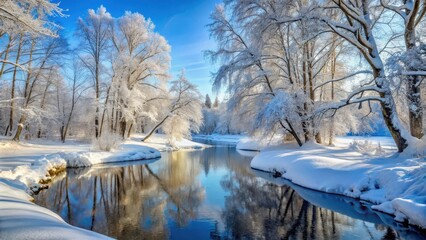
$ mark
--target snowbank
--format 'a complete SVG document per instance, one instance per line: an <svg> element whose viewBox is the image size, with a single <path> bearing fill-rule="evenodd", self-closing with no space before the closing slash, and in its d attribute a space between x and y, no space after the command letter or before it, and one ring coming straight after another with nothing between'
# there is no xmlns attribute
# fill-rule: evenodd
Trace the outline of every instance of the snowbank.
<svg viewBox="0 0 426 240"><path fill-rule="evenodd" d="M160 151L149 147L139 147L137 151L110 152L90 152L68 153L60 153L53 156L50 158L61 158L65 160L67 167L86 167L98 164L111 163L116 162L131 161L153 159L161 157Z"/></svg>
<svg viewBox="0 0 426 240"><path fill-rule="evenodd" d="M199 143L197 143L187 139L184 139L170 143L167 138L166 135L162 134L156 134L150 137L147 141L143 142L140 141L144 138L144 135L139 134L135 134L137 135L134 135L133 141L139 142L146 146L156 149L161 152L162 151L173 151L183 149L202 149L206 147L206 145Z"/></svg>
<svg viewBox="0 0 426 240"><path fill-rule="evenodd" d="M28 200L30 196L26 194L24 190L19 188L13 187L11 183L0 179L0 217L1 221L0 228L0 239L110 239L107 237L97 233L71 226L61 219L61 217L47 209L36 205Z"/></svg>
<svg viewBox="0 0 426 240"><path fill-rule="evenodd" d="M0 171L0 220L3 224L0 224L1 239L57 239L58 237L62 239L99 239L106 238L105 236L92 232L71 226L65 222L56 214L44 208L38 206L30 202L31 198L26 192L37 191L44 187L44 183L49 182L53 176L62 171L67 167L84 167L98 164L115 162L130 161L159 158L161 155L159 151L149 147L143 146L139 143L126 142L119 149L114 152L94 152L90 151L70 152L62 152L43 156L36 159L32 159L27 163L11 169ZM15 154L20 148L25 149L25 146L12 144L15 148ZM8 147L12 146L9 144L3 144L3 150ZM2 151L7 155L7 151Z"/></svg>
<svg viewBox="0 0 426 240"><path fill-rule="evenodd" d="M164 135L155 135L146 143L137 137L121 144L119 148L111 152L92 151L92 144L71 141L66 144L55 142L48 142L16 143L0 137L0 239L106 239L106 236L72 226L63 221L58 215L46 209L31 203L31 196L27 193L40 191L55 175L69 167L84 167L107 163L114 163L126 161L133 161L158 159L161 155L159 151L172 150L183 148L201 148L205 146L188 140L179 141L173 146L169 145Z"/></svg>
<svg viewBox="0 0 426 240"><path fill-rule="evenodd" d="M411 224L426 228L426 163L423 159L417 158L407 159L398 155L390 156L385 153L392 153L380 144L375 145L368 142L360 143L355 142L349 147L327 147L308 142L301 148L291 145L267 149L260 152L251 162L252 168L269 172L278 171L282 173L284 178L288 179L294 183L308 188L329 193L339 194L368 201L377 204L371 208L395 215L395 221L407 221Z"/></svg>

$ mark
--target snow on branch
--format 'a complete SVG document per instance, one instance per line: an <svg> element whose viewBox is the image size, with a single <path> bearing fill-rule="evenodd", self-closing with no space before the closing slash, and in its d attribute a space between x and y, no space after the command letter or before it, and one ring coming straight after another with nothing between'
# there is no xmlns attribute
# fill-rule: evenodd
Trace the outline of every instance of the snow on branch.
<svg viewBox="0 0 426 240"><path fill-rule="evenodd" d="M401 75L410 76L426 76L426 71L406 71L401 73L403 74Z"/></svg>
<svg viewBox="0 0 426 240"><path fill-rule="evenodd" d="M10 64L21 69L26 72L28 72L28 69L27 69L23 66L20 64L9 61L8 60L0 59L0 62L3 63Z"/></svg>
<svg viewBox="0 0 426 240"><path fill-rule="evenodd" d="M316 86L315 86L313 90L315 91L319 88L330 83L341 81L354 76L360 74L373 74L373 72L368 70L362 70L364 71L359 71L346 76L340 78L327 81Z"/></svg>
<svg viewBox="0 0 426 240"><path fill-rule="evenodd" d="M381 5L385 8L394 12L401 16L404 20L405 21L407 17L406 13L403 10L405 9L404 6L398 6L400 7L390 5L386 3L382 0L380 0Z"/></svg>
<svg viewBox="0 0 426 240"><path fill-rule="evenodd" d="M24 0L20 1L14 0L7 0L5 1L1 1L0 12L0 20L2 23L0 30L8 32L17 30L30 32L30 33L38 35L39 34L47 36L56 37L58 36L55 30L60 27L56 24L47 20L48 16L54 16L65 17L58 3L53 3L48 0ZM32 13L36 12L36 14Z"/></svg>

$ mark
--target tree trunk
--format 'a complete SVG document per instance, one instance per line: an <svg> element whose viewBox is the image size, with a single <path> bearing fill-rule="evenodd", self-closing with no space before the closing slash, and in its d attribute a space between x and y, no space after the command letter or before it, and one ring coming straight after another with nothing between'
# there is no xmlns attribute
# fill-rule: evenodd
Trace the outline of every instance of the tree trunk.
<svg viewBox="0 0 426 240"><path fill-rule="evenodd" d="M406 93L408 102L409 116L410 132L413 137L419 138L419 139L423 137L423 110L421 96L421 89L420 85L422 76L414 76L408 76L407 83ZM413 51L416 45L415 43L416 39L414 26L414 22L412 23L409 22L405 30L405 42L407 51ZM419 69L411 68L410 67L409 71L416 71Z"/></svg>
<svg viewBox="0 0 426 240"><path fill-rule="evenodd" d="M331 61L331 79L335 79L336 71L336 64L337 60L336 49L335 46L333 49ZM329 139L329 140L328 144L331 145L333 144L334 132L334 116L332 116L330 120ZM331 85L331 101L334 102L335 96L334 82L332 82ZM336 41L335 39L336 35L333 35L333 39L334 43Z"/></svg>
<svg viewBox="0 0 426 240"><path fill-rule="evenodd" d="M307 119L308 111L308 103L305 101L303 105L304 110L302 116L303 114L302 120L302 127L304 135L304 138L305 142L306 142L310 141L309 126L309 120ZM304 60L302 64L303 84L303 90L306 97L308 89L307 83L308 84L307 64L307 60ZM305 42L303 45L303 53L304 59L309 59L308 58L307 53L307 47Z"/></svg>
<svg viewBox="0 0 426 240"><path fill-rule="evenodd" d="M396 106L392 94L391 90L389 86L383 86L383 84L388 84L385 81L384 69L374 70L374 75L376 82L377 87L381 89L380 94L379 92L380 97L384 99L384 101L379 101L382 109L382 115L389 131L394 140L399 152L401 152L408 146L407 141L403 136L399 124L399 120L397 115ZM380 78L383 81L379 81Z"/></svg>
<svg viewBox="0 0 426 240"><path fill-rule="evenodd" d="M128 130L127 137L128 138L130 138L132 129L133 129L133 123L131 123Z"/></svg>
<svg viewBox="0 0 426 240"><path fill-rule="evenodd" d="M46 86L44 90L43 95L40 106L41 109L44 109L46 97L48 89L50 85L50 83L49 81L46 85ZM40 126L37 134L37 138L41 138L41 132L42 130Z"/></svg>
<svg viewBox="0 0 426 240"><path fill-rule="evenodd" d="M407 141L402 135L401 131L400 126L396 126L393 122L393 118L397 118L395 111L395 105L393 98L392 98L389 103L387 103L381 102L382 112L385 122L397 146L399 152L401 152L408 146ZM384 92L386 93L380 93L380 97L386 98L388 97L392 94L388 92Z"/></svg>
<svg viewBox="0 0 426 240"><path fill-rule="evenodd" d="M63 123L60 128L60 132L61 142L64 143L65 143L65 127Z"/></svg>
<svg viewBox="0 0 426 240"><path fill-rule="evenodd" d="M313 89L314 87L314 82L313 84L314 79L313 72L313 65L312 61L313 55L314 43L309 43L308 41L307 46L307 53L308 59L307 63L308 71L309 91L309 95L311 103L311 106L314 106L315 100L315 94ZM316 142L320 144L322 143L321 135L319 130L317 131L316 125L314 119L314 118L311 120L312 132L313 135L314 133ZM308 108L309 114L313 111L310 109L309 110Z"/></svg>
<svg viewBox="0 0 426 240"><path fill-rule="evenodd" d="M14 107L15 89L17 70L17 66L15 66L14 69L12 79L11 98L10 106L9 119L9 123L6 129L5 136L7 136L9 132L11 134L13 130L13 123ZM17 51L17 55L16 57L15 64L18 64L19 62L23 40L23 35L21 34L19 39L19 43Z"/></svg>
<svg viewBox="0 0 426 240"><path fill-rule="evenodd" d="M147 140L147 139L151 137L152 133L153 135L157 129L167 120L169 116L166 116L163 120L156 125L148 134L147 136L142 139L143 142Z"/></svg>
<svg viewBox="0 0 426 240"><path fill-rule="evenodd" d="M31 67L35 44L36 46L36 40L32 39L31 47L30 52L28 64L28 71L27 76L25 80L24 97L24 104L23 108L26 109L29 105L32 94L32 92L34 85L37 80L39 73L36 74L38 75L34 78L33 83L30 88L31 72ZM21 116L19 121L17 130L13 139L15 141L20 141L20 136L22 132L26 118L26 117L25 113L21 113ZM44 60L39 70L40 71L41 71L43 64L44 66L45 61Z"/></svg>
<svg viewBox="0 0 426 240"><path fill-rule="evenodd" d="M98 138L99 136L99 103L100 93L100 89L99 85L100 83L99 74L100 76L99 67L99 59L96 59L95 66L95 85L96 103L95 118L94 122L95 128L95 137Z"/></svg>
<svg viewBox="0 0 426 240"><path fill-rule="evenodd" d="M74 82L73 91L71 106L70 112L69 112L67 121L66 122L65 127L63 131L63 137L62 142L65 143L67 134L72 117L76 102L75 99L75 84Z"/></svg>
<svg viewBox="0 0 426 240"><path fill-rule="evenodd" d="M315 139L317 143L322 144L322 140L321 135L319 130L315 135Z"/></svg>
<svg viewBox="0 0 426 240"><path fill-rule="evenodd" d="M5 51L5 54L4 61L7 61L9 53L10 50L12 46L12 42L13 40L11 35L9 33L9 41ZM6 62L3 62L0 70L0 78L1 78L4 72L4 67L5 69Z"/></svg>
<svg viewBox="0 0 426 240"><path fill-rule="evenodd" d="M22 114L19 121L17 128L17 130L14 137L13 136L13 141L17 141L18 142L20 141L20 137L23 129L26 118L24 114Z"/></svg>
<svg viewBox="0 0 426 240"><path fill-rule="evenodd" d="M421 80L418 78L422 78L419 76L409 76L407 83L407 95L409 107L409 114L410 132L412 136L421 139L423 136L423 110L421 96L421 91L420 84Z"/></svg>
<svg viewBox="0 0 426 240"><path fill-rule="evenodd" d="M288 131L294 138L297 142L300 147L303 145L303 144L301 140L292 126L289 121L286 121L289 126L290 130L291 131ZM284 129L285 128L282 122L280 121L281 127L282 125Z"/></svg>
<svg viewBox="0 0 426 240"><path fill-rule="evenodd" d="M124 118L123 116L120 121L120 137L121 135L122 139L125 139L126 129L127 127L127 123L125 119Z"/></svg>

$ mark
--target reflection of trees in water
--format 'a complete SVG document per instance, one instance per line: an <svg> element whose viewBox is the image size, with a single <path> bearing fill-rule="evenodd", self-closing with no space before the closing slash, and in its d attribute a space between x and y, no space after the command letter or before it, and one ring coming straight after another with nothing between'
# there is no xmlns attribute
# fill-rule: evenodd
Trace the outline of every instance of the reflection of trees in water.
<svg viewBox="0 0 426 240"><path fill-rule="evenodd" d="M246 157L239 154L235 149L235 147L214 147L210 148L207 148L202 151L196 151L188 153L192 159L196 159L202 167L206 176L211 170L215 170L221 168L231 169L233 171L247 176L248 175L254 176L251 170L250 164L252 157Z"/></svg>
<svg viewBox="0 0 426 240"><path fill-rule="evenodd" d="M319 208L306 201L302 197L314 203L321 202L319 198L302 192L296 187L278 186L256 176L250 167L250 158L239 155L233 148L210 148L203 151L181 151L164 154L161 160L153 164L118 167L79 169L71 169L54 183L49 190L41 193L37 197L37 203L57 212L68 222L74 225L100 232L115 237L126 239L158 239L170 237L169 224L172 219L179 227L186 226L190 220L197 218L198 210L203 203L205 196L205 190L198 177L203 171L206 175L218 169L222 177L220 184L226 193L225 204L220 216L211 217L215 221L210 232L211 239L231 238L266 239L288 238L293 239L329 239L342 237L343 229L348 229L354 225L355 219L327 210L330 206L318 204ZM399 234L385 225L377 224L376 228L384 239L395 239ZM376 232L365 224L365 231L371 238L378 237ZM363 215L363 209L354 205L353 209ZM327 203L335 204L326 198ZM227 172L221 172L224 168Z"/></svg>
<svg viewBox="0 0 426 240"><path fill-rule="evenodd" d="M110 236L126 239L150 239L167 238L169 234L167 224L167 217L173 218L179 225L184 226L192 218L196 217L197 209L203 201L205 193L203 188L195 178L201 169L199 165L191 163L185 159L184 153L169 153L167 159L162 159L158 167L151 167L147 165L116 167L101 169L93 169L88 173L84 174L84 170L71 169L62 179L55 182L48 191L40 193L36 202L57 212L68 222L74 225L106 234Z"/></svg>
<svg viewBox="0 0 426 240"><path fill-rule="evenodd" d="M240 156L233 150L222 151L223 158L212 158L210 164L220 165L224 162L219 159L232 159L226 164L230 172L222 178L221 185L230 195L225 198L225 207L222 212L222 216L226 229L226 235L231 238L239 239L243 238L288 239L326 239L337 238L341 235L339 226L344 226L349 227L353 225L355 220L333 212L324 208L319 208L300 197L292 188L286 185L282 186L278 186L260 178L256 177L250 167L250 158ZM211 232L212 239L218 236L218 230L217 228Z"/></svg>
<svg viewBox="0 0 426 240"><path fill-rule="evenodd" d="M356 225L356 220L352 218L312 204L301 197L294 189L287 185L279 186L260 178L254 178L251 173L247 174L243 174L240 168L237 172L235 168L230 173L222 178L221 183L222 187L231 194L225 198L225 207L222 212L222 216L226 230L224 234L229 238L236 239L333 239L343 238L345 230L351 233L351 228ZM400 237L418 239L420 235L415 232L409 231L397 231L383 224L376 224L367 226L366 222L362 222L356 231L363 231L365 237L373 239L377 238L386 239L400 239ZM353 211L359 211L359 215L369 210L364 207L354 207ZM216 237L218 233L217 227L211 233L212 238ZM377 230L373 234L371 227Z"/></svg>
<svg viewBox="0 0 426 240"><path fill-rule="evenodd" d="M223 179L221 183L223 187L229 191L231 195L227 197L223 214L227 232L232 238L251 238L253 235L255 238L278 239L327 239L339 237L339 228L336 227L337 224L350 226L352 224L349 219L328 210L316 207L303 199L289 186L278 186L256 178L248 177L237 174L233 174Z"/></svg>

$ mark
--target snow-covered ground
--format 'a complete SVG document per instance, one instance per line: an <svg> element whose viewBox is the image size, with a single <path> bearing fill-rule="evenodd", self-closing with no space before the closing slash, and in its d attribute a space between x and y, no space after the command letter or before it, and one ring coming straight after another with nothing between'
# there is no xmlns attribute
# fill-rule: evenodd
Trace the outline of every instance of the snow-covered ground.
<svg viewBox="0 0 426 240"><path fill-rule="evenodd" d="M171 146L164 135L155 135L146 142L140 142L143 136L138 135L123 143L116 149L110 152L96 151L90 143L70 141L64 144L59 142L45 141L41 142L37 141L22 143L16 143L4 138L0 138L0 239L24 239L28 238L35 239L85 239L89 238L93 239L108 238L104 236L69 225L53 212L31 203L32 198L29 194L31 190L36 191L50 180L52 176L68 167L83 167L107 163L153 159L161 157L160 151L164 151L180 149L202 149L205 145L186 140L178 141Z"/></svg>
<svg viewBox="0 0 426 240"><path fill-rule="evenodd" d="M183 149L201 149L206 147L207 145L199 143L186 139L181 140L173 143L173 145L169 144L165 135L161 134L156 134L151 137L145 142L142 145L157 149L159 151L167 151ZM134 140L138 141L142 139L144 135L140 135L136 134L133 137Z"/></svg>
<svg viewBox="0 0 426 240"><path fill-rule="evenodd" d="M255 156L251 163L252 168L270 172L279 171L284 178L288 179L294 183L308 188L325 192L339 194L367 201L373 203L373 209L395 215L395 221L407 221L411 224L426 228L426 163L424 158L419 158L406 153L402 154L396 154L392 139L383 137L345 137L336 139L336 144L332 147L324 146L309 142L300 148L293 144L264 148L259 154Z"/></svg>
<svg viewBox="0 0 426 240"><path fill-rule="evenodd" d="M247 137L241 139L240 140L235 147L239 150L248 151L260 151L265 148L280 145L282 141L282 139L278 138L267 139L257 140L253 138Z"/></svg>
<svg viewBox="0 0 426 240"><path fill-rule="evenodd" d="M56 214L49 210L39 206L27 200L29 197L22 188L18 187L13 183L6 181L3 178L0 182L0 239L110 239L103 235L69 225Z"/></svg>

